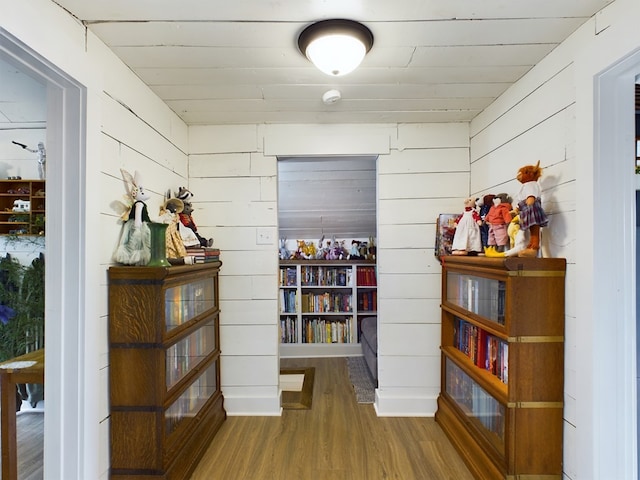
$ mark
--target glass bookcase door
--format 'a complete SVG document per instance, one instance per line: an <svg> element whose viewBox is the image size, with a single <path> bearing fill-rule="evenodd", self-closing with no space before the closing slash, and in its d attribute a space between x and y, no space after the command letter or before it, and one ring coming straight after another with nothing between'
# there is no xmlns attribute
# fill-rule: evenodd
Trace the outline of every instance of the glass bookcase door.
<svg viewBox="0 0 640 480"><path fill-rule="evenodd" d="M167 332L185 323L210 309L215 308L215 278L205 278L190 283L182 284L165 289L165 326Z"/></svg>
<svg viewBox="0 0 640 480"><path fill-rule="evenodd" d="M217 362L212 362L202 373L165 411L165 436L169 436L179 427L182 422L192 420L217 390L217 383L216 370Z"/></svg>
<svg viewBox="0 0 640 480"><path fill-rule="evenodd" d="M216 349L216 332L214 320L212 319L194 332L180 340L166 350L166 389L169 390L174 386L200 362L203 360Z"/></svg>
<svg viewBox="0 0 640 480"><path fill-rule="evenodd" d="M506 409L504 405L498 401L479 385L449 358L445 358L445 391L456 404L484 435L500 452L504 454L505 438L505 423Z"/></svg>
<svg viewBox="0 0 640 480"><path fill-rule="evenodd" d="M447 276L447 284L446 282L447 301L477 315L481 316L490 321L503 325L505 324L505 294L506 286L505 281L448 271Z"/></svg>

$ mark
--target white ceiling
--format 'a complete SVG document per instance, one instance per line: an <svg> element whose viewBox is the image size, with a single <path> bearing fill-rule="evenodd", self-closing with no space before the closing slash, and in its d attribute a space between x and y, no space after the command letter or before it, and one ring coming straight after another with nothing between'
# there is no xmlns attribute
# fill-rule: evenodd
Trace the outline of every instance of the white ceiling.
<svg viewBox="0 0 640 480"><path fill-rule="evenodd" d="M109 46L156 93L188 124L307 123L396 123L469 121L576 29L612 0L265 0L108 0L55 0L63 8L76 17ZM331 18L346 18L363 22L375 35L374 45L359 69L345 77L332 78L316 70L297 49L297 35L311 22ZM342 100L330 106L322 104L321 95L333 87L341 90Z"/></svg>
<svg viewBox="0 0 640 480"><path fill-rule="evenodd" d="M229 1L215 0L55 0L60 6L80 20L118 55L154 92L188 124L321 123L393 123L469 121L583 23L612 0L240 0ZM319 158L279 161L279 211L280 237L313 239L321 237L358 238L375 234L375 159ZM330 18L347 18L362 22L373 31L374 45L359 69L345 77L332 78L316 70L297 49L297 36L309 23ZM43 127L46 113L46 93L44 87L0 60L0 129ZM331 88L341 90L343 100L328 106L321 102L322 94Z"/></svg>

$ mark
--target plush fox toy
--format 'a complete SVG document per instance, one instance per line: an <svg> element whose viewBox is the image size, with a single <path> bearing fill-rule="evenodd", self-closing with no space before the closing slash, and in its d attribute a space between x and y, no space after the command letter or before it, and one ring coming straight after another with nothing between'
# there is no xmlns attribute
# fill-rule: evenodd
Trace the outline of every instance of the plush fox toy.
<svg viewBox="0 0 640 480"><path fill-rule="evenodd" d="M539 180L542 174L542 170L539 160L536 165L529 165L521 167L518 171L516 178L522 184L519 192L516 198L517 206L515 210L519 215L520 219L520 228L524 231L529 231L530 236L529 243L526 248L517 254L521 257L536 257L540 248L540 228L548 226L548 219L546 214L542 207L541 200L541 191Z"/></svg>

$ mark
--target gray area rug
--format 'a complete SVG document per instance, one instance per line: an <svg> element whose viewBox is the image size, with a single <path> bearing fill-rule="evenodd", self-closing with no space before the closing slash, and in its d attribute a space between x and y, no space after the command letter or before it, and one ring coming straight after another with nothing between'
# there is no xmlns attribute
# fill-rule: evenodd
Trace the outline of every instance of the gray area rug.
<svg viewBox="0 0 640 480"><path fill-rule="evenodd" d="M354 357L347 357L347 361L350 379L354 388L357 400L358 403L367 404L374 403L375 395L375 382L368 369L363 356L356 356Z"/></svg>

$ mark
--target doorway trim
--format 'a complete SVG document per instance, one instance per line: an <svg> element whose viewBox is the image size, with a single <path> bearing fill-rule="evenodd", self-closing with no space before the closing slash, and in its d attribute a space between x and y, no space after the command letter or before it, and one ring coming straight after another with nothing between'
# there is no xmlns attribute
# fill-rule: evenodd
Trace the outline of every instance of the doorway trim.
<svg viewBox="0 0 640 480"><path fill-rule="evenodd" d="M577 250L591 257L578 262L577 280L579 329L586 329L578 335L576 362L578 388L577 431L578 478L634 478L637 471L637 432L635 268L635 180L633 170L635 155L634 102L635 78L640 72L640 50L636 50L593 76L593 120L591 124L593 136L593 170L579 174L584 182L577 191L578 213L578 223L590 221L591 225L580 225L577 237L582 244Z"/></svg>
<svg viewBox="0 0 640 480"><path fill-rule="evenodd" d="M45 362L46 406L44 442L44 466L45 478L63 478L68 479L85 478L87 465L95 460L95 455L83 439L88 426L85 421L85 381L87 370L94 363L85 358L84 300L86 287L84 279L86 270L84 224L85 213L86 88L5 30L0 27L0 56L47 87L47 158L46 191L47 227L45 253L46 262L45 279L45 335L46 341Z"/></svg>

